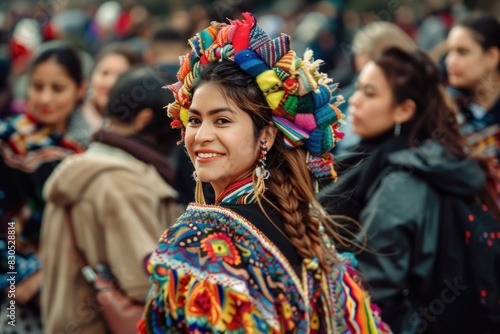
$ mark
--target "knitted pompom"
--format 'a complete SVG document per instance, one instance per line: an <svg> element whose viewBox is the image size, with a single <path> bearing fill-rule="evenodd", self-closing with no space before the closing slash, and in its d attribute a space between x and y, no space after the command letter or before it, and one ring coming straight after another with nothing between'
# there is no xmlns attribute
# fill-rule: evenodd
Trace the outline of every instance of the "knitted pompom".
<svg viewBox="0 0 500 334"><path fill-rule="evenodd" d="M179 58L180 62L180 68L177 74L177 78L181 81L183 81L186 76L190 73L191 69L191 64L193 52L191 52L186 55ZM182 85L182 82L178 82L181 83Z"/></svg>
<svg viewBox="0 0 500 334"><path fill-rule="evenodd" d="M317 128L311 132L309 138L306 142L306 148L313 154L320 155L328 151L333 145L333 138L331 129L326 129L322 130Z"/></svg>
<svg viewBox="0 0 500 334"><path fill-rule="evenodd" d="M303 144L303 142L309 138L309 133L292 122L282 117L273 116L273 120L279 130L281 130L293 143L298 144Z"/></svg>
<svg viewBox="0 0 500 334"><path fill-rule="evenodd" d="M274 39L268 41L258 48L256 51L259 55L270 67L274 67L277 61L281 59L289 50L290 40L289 36L284 34Z"/></svg>
<svg viewBox="0 0 500 334"><path fill-rule="evenodd" d="M319 129L324 129L331 124L337 120L337 115L334 110L332 106L328 104L327 104L322 107L314 111L315 118Z"/></svg>
<svg viewBox="0 0 500 334"><path fill-rule="evenodd" d="M193 53L189 59L189 68L191 69L195 68L195 66L199 64L200 58L199 56Z"/></svg>
<svg viewBox="0 0 500 334"><path fill-rule="evenodd" d="M283 81L283 88L288 95L294 95L297 93L298 89L298 83L296 79L294 78L288 78L284 80Z"/></svg>
<svg viewBox="0 0 500 334"><path fill-rule="evenodd" d="M256 81L259 87L262 91L271 109L275 109L278 108L285 95L285 91L281 89L282 83L275 71L269 69L261 73L256 77Z"/></svg>
<svg viewBox="0 0 500 334"><path fill-rule="evenodd" d="M295 65L296 59L296 55L294 51L290 50L290 51L280 59L279 59L275 65L275 67L280 69L288 73L294 73L296 70Z"/></svg>
<svg viewBox="0 0 500 334"><path fill-rule="evenodd" d="M283 103L283 108L289 115L294 116L297 114L298 101L298 97L293 95L288 95Z"/></svg>
<svg viewBox="0 0 500 334"><path fill-rule="evenodd" d="M334 135L334 130L332 126L328 126L324 131L323 135L322 148L322 153L326 153L330 151L335 145L336 141L336 139Z"/></svg>
<svg viewBox="0 0 500 334"><path fill-rule="evenodd" d="M319 85L319 89L314 92L311 93L314 103L314 108L316 109L320 108L329 102L331 98L331 92L329 88L325 85Z"/></svg>
<svg viewBox="0 0 500 334"><path fill-rule="evenodd" d="M251 42L250 38L252 29L256 24L255 17L249 13L245 12L241 15L245 18L241 21L237 20L231 20L231 24L236 26L236 29L234 33L233 37L230 42L233 44L236 53L242 50L249 48ZM261 35L262 31L260 31L261 34L257 33L259 41L262 37Z"/></svg>
<svg viewBox="0 0 500 334"><path fill-rule="evenodd" d="M180 120L184 126L185 127L187 127L188 123L188 109L184 107L181 106L179 116Z"/></svg>
<svg viewBox="0 0 500 334"><path fill-rule="evenodd" d="M175 119L179 118L180 110L180 104L177 102L172 102L174 103L170 103L167 107L167 114L170 118L174 118Z"/></svg>
<svg viewBox="0 0 500 334"><path fill-rule="evenodd" d="M325 156L327 157L307 154L306 160L307 162L307 166L310 171L318 180L331 178L333 169L333 157L330 153Z"/></svg>
<svg viewBox="0 0 500 334"><path fill-rule="evenodd" d="M297 114L295 118L295 124L296 124L304 129L308 131L310 131L314 130L317 126L315 118L313 114L311 113L303 113L301 114Z"/></svg>
<svg viewBox="0 0 500 334"><path fill-rule="evenodd" d="M197 55L201 57L205 50L211 46L214 41L217 34L217 28L212 25L207 28L201 31L187 41L192 48L192 49Z"/></svg>
<svg viewBox="0 0 500 334"><path fill-rule="evenodd" d="M303 96L299 97L298 102L297 113L312 113L314 110L314 105L312 97L308 94Z"/></svg>
<svg viewBox="0 0 500 334"><path fill-rule="evenodd" d="M256 78L260 74L271 69L265 63L258 55L258 54L253 51L249 50L243 50L235 54L234 61L240 65L240 67L250 75Z"/></svg>

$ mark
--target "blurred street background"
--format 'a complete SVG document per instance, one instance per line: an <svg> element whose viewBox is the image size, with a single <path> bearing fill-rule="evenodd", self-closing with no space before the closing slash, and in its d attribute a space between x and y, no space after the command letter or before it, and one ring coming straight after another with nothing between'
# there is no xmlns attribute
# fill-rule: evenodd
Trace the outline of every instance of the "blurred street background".
<svg viewBox="0 0 500 334"><path fill-rule="evenodd" d="M488 12L500 17L500 0L387 0L337 0L315 1L293 0L230 0L208 1L153 0L135 1L41 0L2 0L0 4L0 55L5 61L0 73L3 79L9 77L12 82L26 70L26 64L32 52L43 42L56 39L69 41L86 53L87 74L91 71L93 58L105 45L115 41L124 41L143 54L154 32L161 27L168 26L177 29L188 37L208 25L211 20L223 21L227 18L239 18L242 11L249 11L257 15L260 23L271 36L283 32L291 35L294 48L299 54L307 48L313 49L316 58L324 60L323 71L332 73L341 86L350 81L353 71L351 43L355 33L365 25L374 21L390 21L402 28L423 50L432 51L445 37L447 32L456 20L473 11ZM23 100L23 83L13 86L15 98Z"/></svg>

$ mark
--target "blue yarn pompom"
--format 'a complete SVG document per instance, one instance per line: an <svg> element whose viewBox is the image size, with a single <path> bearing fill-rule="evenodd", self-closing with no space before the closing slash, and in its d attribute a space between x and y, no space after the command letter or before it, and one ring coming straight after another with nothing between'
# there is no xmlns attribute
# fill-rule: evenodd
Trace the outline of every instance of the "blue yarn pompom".
<svg viewBox="0 0 500 334"><path fill-rule="evenodd" d="M248 50L243 50L237 53L234 57L234 61L239 64L239 66L251 76L256 77L260 74L270 69L265 63L258 55L258 54L253 51L246 49Z"/></svg>

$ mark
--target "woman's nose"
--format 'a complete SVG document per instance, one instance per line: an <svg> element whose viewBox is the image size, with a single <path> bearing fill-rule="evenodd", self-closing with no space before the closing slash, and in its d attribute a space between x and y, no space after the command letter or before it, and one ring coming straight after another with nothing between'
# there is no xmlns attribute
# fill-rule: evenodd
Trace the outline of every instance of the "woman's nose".
<svg viewBox="0 0 500 334"><path fill-rule="evenodd" d="M351 105L357 105L359 101L359 92L357 89L351 96L348 100L348 103Z"/></svg>
<svg viewBox="0 0 500 334"><path fill-rule="evenodd" d="M213 140L215 136L214 135L213 128L209 123L205 121L206 122L202 122L198 129L197 134L196 132L195 140L201 143L205 142L209 142Z"/></svg>
<svg viewBox="0 0 500 334"><path fill-rule="evenodd" d="M52 93L50 89L46 88L42 90L41 96L41 100L44 104L48 104L52 99Z"/></svg>
<svg viewBox="0 0 500 334"><path fill-rule="evenodd" d="M455 61L455 56L450 52L445 58L445 65L448 69Z"/></svg>

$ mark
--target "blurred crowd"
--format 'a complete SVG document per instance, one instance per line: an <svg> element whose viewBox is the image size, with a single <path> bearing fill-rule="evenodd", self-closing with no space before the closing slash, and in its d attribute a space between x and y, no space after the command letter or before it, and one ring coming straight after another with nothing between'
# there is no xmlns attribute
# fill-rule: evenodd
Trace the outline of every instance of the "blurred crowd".
<svg viewBox="0 0 500 334"><path fill-rule="evenodd" d="M498 197L498 126L500 122L500 69L498 53L491 63L464 62L469 35L453 29L456 24L478 13L459 0L402 1L377 8L351 9L344 0L304 1L272 1L254 8L250 1L219 1L185 7L173 3L165 14L158 15L139 2L76 2L55 0L49 3L16 1L0 7L0 26L2 37L0 48L0 137L2 158L0 164L0 217L2 224L0 243L2 278L0 289L5 290L7 266L7 223L16 220L16 251L19 327L13 329L6 324L7 297L2 293L0 333L42 333L41 316L46 327L57 331L75 315L68 313L78 306L69 306L63 295L88 293L84 278L72 279L63 287L53 285L63 276L78 273L73 255L68 255L74 241L61 238L59 233L67 228L64 217L66 207L71 206L79 238L79 248L96 247L90 255L92 261L114 263L127 272L122 286L131 298L144 301L150 284L141 267L129 268L123 259L145 263L163 230L174 223L177 215L194 197L193 167L183 148L175 144L181 137L180 131L171 129L164 106L173 101L171 93L161 88L175 82L181 56L188 51L187 39L210 24L212 20L222 21L227 17L240 17L241 11L252 11L268 35L273 38L284 32L292 37L293 48L299 55L312 48L315 59L323 60L322 70L339 83L339 91L346 101L339 108L346 115L342 129L346 138L339 142L334 152L342 172L359 143L372 136L362 131L369 120L357 119L358 123L354 128L348 113L363 109L360 97L355 95L366 76L359 77L363 68L387 49L395 46L409 52L423 50L436 65L448 95L462 109L458 121L470 145L480 149L492 174L491 194ZM487 35L496 29L485 27L482 48L498 47L498 34ZM130 222L130 226L104 226L98 221L104 217ZM491 1L490 13L498 20L500 16L500 1ZM91 319L94 327L89 332L98 333L105 327ZM40 258L48 263L41 274ZM142 221L142 233L133 223ZM40 253L41 239L48 247ZM361 207L353 219L361 220ZM130 281L130 275L142 278ZM63 274L58 268L65 265Z"/></svg>
<svg viewBox="0 0 500 334"><path fill-rule="evenodd" d="M29 60L36 48L45 42L53 40L65 40L81 51L85 75L89 77L96 60L96 56L103 47L113 42L121 42L142 55L142 62L151 63L159 60L154 57L168 57L178 50L160 54L162 50L154 52L150 42L159 28L167 26L183 36L190 36L213 20L221 20L247 10L257 13L267 33L272 37L285 33L293 37L293 47L300 55L308 48L313 50L316 59L323 59L322 71L330 72L341 86L348 84L356 73L354 35L363 27L372 22L392 22L407 34L419 48L429 52L437 62L445 51L444 40L452 25L471 11L461 0L431 0L412 5L404 3L368 4L356 9L340 0L323 1L291 1L285 7L281 1L272 1L265 5L260 2L253 5L245 1L218 1L205 4L197 4L184 8L181 4L165 6L165 12L158 15L151 13L146 5L132 2L120 2L114 1L85 3L76 1L37 3L18 1L0 7L0 30L2 38L0 53L3 95L11 94L14 102L8 111L9 97L2 96L2 116L23 108L20 104L26 97L26 71ZM500 11L499 1L493 1L489 6L493 13Z"/></svg>

